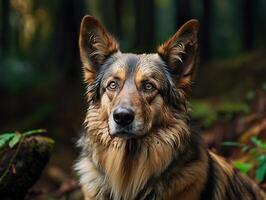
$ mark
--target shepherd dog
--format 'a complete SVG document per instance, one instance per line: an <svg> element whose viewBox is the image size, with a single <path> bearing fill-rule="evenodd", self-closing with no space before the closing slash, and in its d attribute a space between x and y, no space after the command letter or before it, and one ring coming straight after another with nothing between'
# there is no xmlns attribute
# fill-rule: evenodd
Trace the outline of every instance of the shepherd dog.
<svg viewBox="0 0 266 200"><path fill-rule="evenodd" d="M80 55L83 66L83 71L86 88L87 112L85 119L85 130L79 140L78 144L81 148L81 154L75 165L75 169L78 173L81 186L86 200L240 200L266 199L265 193L250 179L236 170L221 157L207 149L198 134L193 131L190 125L188 97L190 92L197 61L199 21L193 19L187 22L169 39L157 48L156 53L144 54L122 53L117 42L94 17L87 15L82 19L79 39Z"/></svg>

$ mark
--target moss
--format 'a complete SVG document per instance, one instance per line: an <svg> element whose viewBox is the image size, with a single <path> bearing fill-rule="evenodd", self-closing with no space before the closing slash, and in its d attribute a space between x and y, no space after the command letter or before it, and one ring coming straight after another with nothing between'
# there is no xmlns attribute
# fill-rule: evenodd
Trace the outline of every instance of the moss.
<svg viewBox="0 0 266 200"><path fill-rule="evenodd" d="M53 149L55 141L52 139L48 137L40 136L37 136L33 137L29 137L37 140L40 141L36 143L32 143L36 146L32 148L35 148L38 152L42 153L43 152L47 152L51 153Z"/></svg>
<svg viewBox="0 0 266 200"><path fill-rule="evenodd" d="M0 167L0 175L7 171L6 175L5 175L0 183L0 190L1 198L6 199L23 199L27 192L30 187L38 180L40 176L42 171L47 163L51 155L54 144L53 140L47 137L37 136L32 136L25 139L21 144L19 149L16 148L12 149L6 148L2 153L2 161ZM18 150L15 158L11 164L10 160L16 152ZM12 168L10 167L12 164Z"/></svg>

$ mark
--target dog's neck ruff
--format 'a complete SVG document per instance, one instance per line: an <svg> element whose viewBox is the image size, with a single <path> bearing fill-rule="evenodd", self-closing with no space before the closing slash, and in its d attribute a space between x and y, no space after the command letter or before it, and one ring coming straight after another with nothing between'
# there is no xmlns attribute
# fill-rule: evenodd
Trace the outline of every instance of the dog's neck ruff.
<svg viewBox="0 0 266 200"><path fill-rule="evenodd" d="M109 135L107 122L102 120L97 107L91 107L87 115L85 123L86 125L87 131L83 139L89 142L81 142L88 145L84 147L88 153L89 158L96 169L100 169L104 177L104 181L109 182L111 186L110 190L110 195L115 199L134 199L138 194L146 185L151 177L155 178L161 174L177 156L177 148L180 153L180 151L189 136L189 132L187 124L183 120L177 119L175 125L149 133L144 137L140 139L130 140L126 140L119 138L111 138Z"/></svg>

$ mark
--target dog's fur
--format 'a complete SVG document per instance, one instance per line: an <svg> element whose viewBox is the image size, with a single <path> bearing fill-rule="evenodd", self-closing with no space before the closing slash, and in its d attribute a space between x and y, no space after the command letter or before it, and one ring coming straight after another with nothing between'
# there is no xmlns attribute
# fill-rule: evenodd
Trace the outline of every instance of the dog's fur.
<svg viewBox="0 0 266 200"><path fill-rule="evenodd" d="M85 16L81 24L79 45L85 80L87 87L88 110L85 121L86 131L81 138L79 144L82 148L81 156L75 166L80 176L80 180L86 200L149 200L153 199L160 200L169 200L182 199L187 200L202 199L206 200L211 199L219 200L226 199L266 199L264 193L247 177L242 175L234 169L220 157L207 150L196 133L190 130L188 113L187 96L194 70L197 52L198 20L190 20L179 29L170 39L160 46L155 54L126 54L119 51L118 43L100 24L96 19L90 16ZM114 120L114 110L120 106L129 108L134 111L134 120L130 127L124 128L118 127Z"/></svg>

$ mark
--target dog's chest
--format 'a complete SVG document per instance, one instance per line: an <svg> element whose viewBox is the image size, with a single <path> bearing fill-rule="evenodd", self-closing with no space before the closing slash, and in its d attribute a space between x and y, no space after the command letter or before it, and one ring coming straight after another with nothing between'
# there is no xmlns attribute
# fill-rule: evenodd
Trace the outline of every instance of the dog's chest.
<svg viewBox="0 0 266 200"><path fill-rule="evenodd" d="M93 196L92 200L93 199L106 200L150 200L161 199L155 191L155 187L152 187L147 185L135 195L136 197L131 199L128 197L123 197L123 194L120 194L120 198L116 197L118 195L115 195L116 189L108 179L106 175L93 172L93 170L91 170L87 172L87 179L88 177L87 188L83 188L88 192L88 196Z"/></svg>

